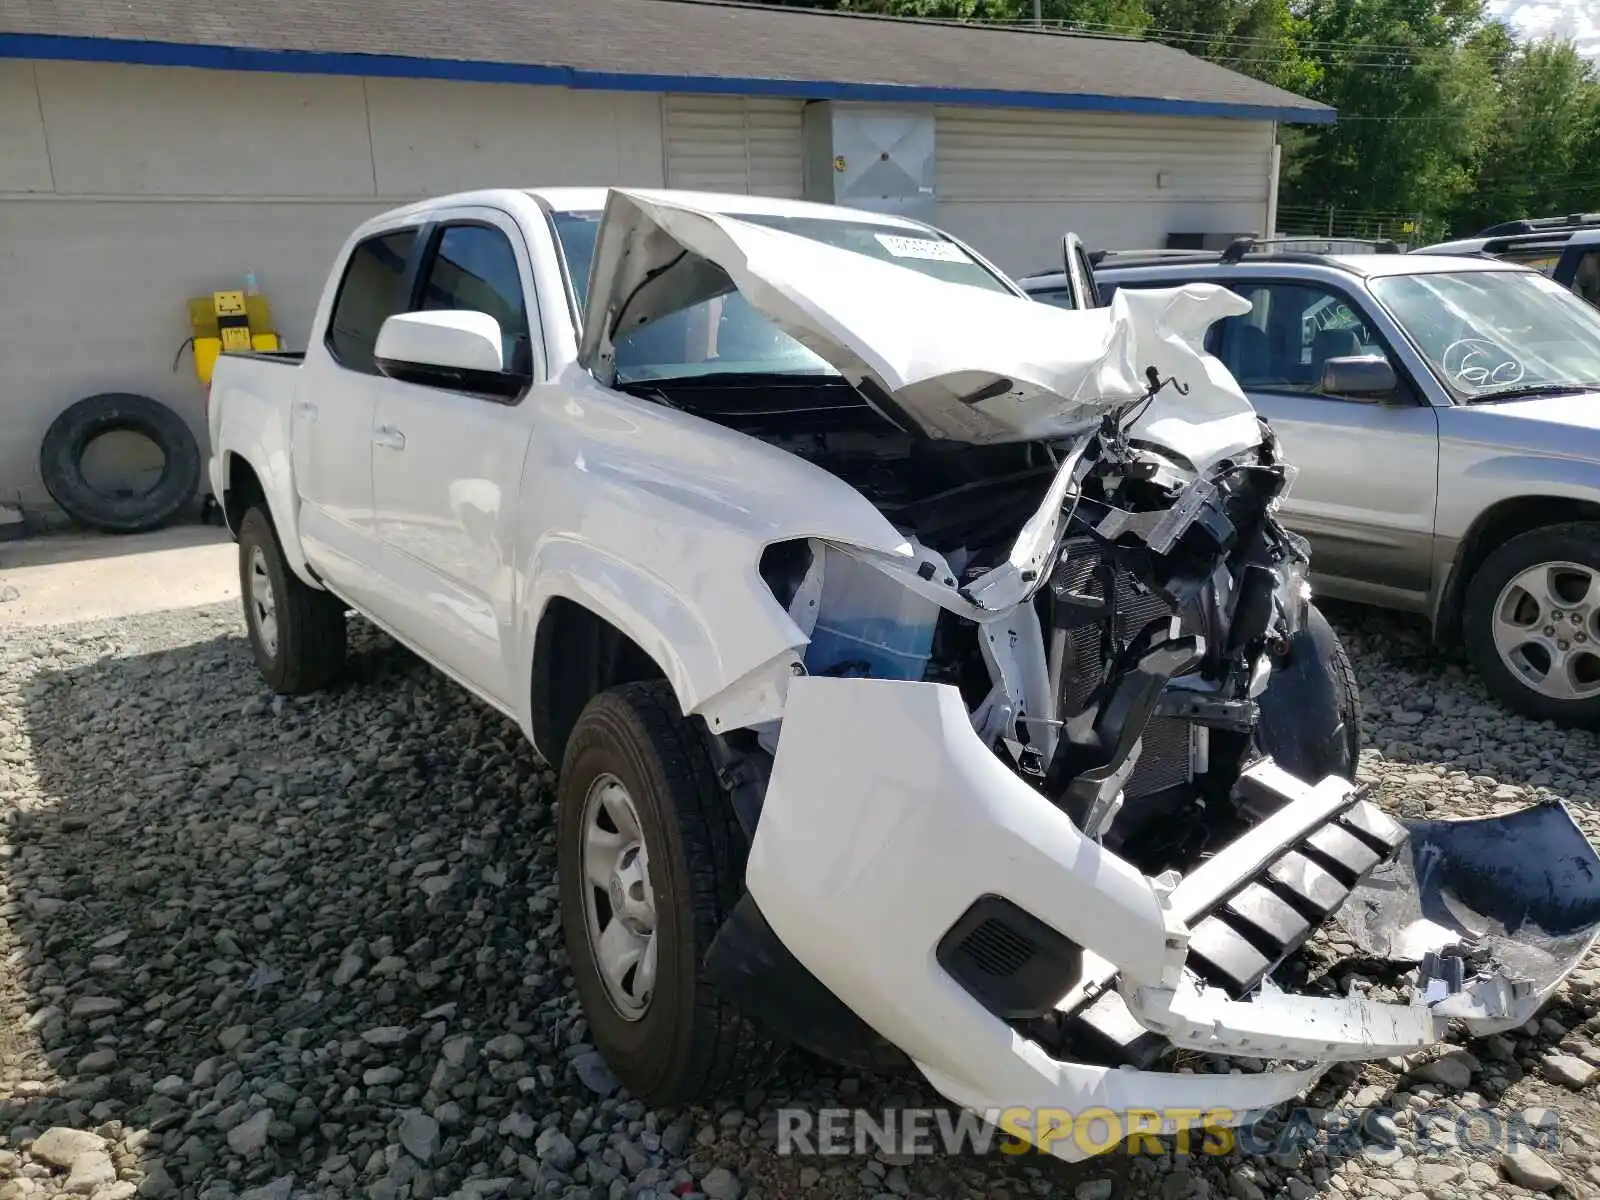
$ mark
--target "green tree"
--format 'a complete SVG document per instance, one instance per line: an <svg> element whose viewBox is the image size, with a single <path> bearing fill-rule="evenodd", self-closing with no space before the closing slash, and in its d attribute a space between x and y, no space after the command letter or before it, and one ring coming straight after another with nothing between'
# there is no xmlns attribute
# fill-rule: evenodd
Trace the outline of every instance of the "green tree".
<svg viewBox="0 0 1600 1200"><path fill-rule="evenodd" d="M1302 93L1315 89L1319 78L1316 62L1302 53L1299 44L1306 35L1306 25L1291 10L1288 0L1149 0L1150 36L1279 87Z"/></svg>
<svg viewBox="0 0 1600 1200"><path fill-rule="evenodd" d="M1591 64L1580 56L1571 41L1548 39L1525 45L1505 57L1499 67L1499 114L1478 158L1474 188L1455 206L1453 223L1459 231L1471 231L1497 221L1580 210L1600 205L1600 171L1592 154L1600 140L1600 83Z"/></svg>
<svg viewBox="0 0 1600 1200"><path fill-rule="evenodd" d="M1301 14L1307 36L1301 46L1318 61L1318 82L1311 94L1338 109L1339 123L1308 133L1283 191L1285 204L1298 210L1332 208L1352 213L1416 214L1441 219L1475 186L1475 165L1492 130L1499 99L1488 54L1468 44L1485 23L1481 0L1311 0Z"/></svg>

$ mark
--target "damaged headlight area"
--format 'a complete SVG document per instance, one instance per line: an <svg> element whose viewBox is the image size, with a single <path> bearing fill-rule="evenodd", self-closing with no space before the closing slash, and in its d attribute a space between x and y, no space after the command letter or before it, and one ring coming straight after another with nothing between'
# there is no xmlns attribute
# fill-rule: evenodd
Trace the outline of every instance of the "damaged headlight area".
<svg viewBox="0 0 1600 1200"><path fill-rule="evenodd" d="M1010 475L985 462L973 481L930 488L927 459L879 457L858 479L907 539L899 556L815 538L770 546L759 569L807 641L781 722L718 739L723 780L752 839L748 888L713 945L707 969L734 1001L814 1051L867 1068L907 1058L949 1098L970 1108L1105 1101L1109 1067L1130 1104L1172 1104L1187 1085L1162 1064L1175 1051L1208 1052L1281 1064L1236 1085L1248 1102L1271 1105L1331 1063L1409 1053L1437 1042L1456 1020L1478 1033L1523 1023L1582 958L1600 929L1600 857L1558 805L1480 823L1405 824L1382 812L1357 785L1349 663L1310 601L1308 546L1275 516L1293 475L1264 422L1258 444L1197 470L1163 445L1135 441L1111 418L1094 431L1060 443L984 450L1026 456ZM1303 950L1333 924L1363 953L1396 963L1393 998L1330 992L1337 962L1308 991ZM1505 844L1538 848L1508 865Z"/></svg>
<svg viewBox="0 0 1600 1200"><path fill-rule="evenodd" d="M803 664L808 675L941 683L959 689L980 739L1088 835L1154 873L1187 866L1214 840L1237 832L1229 796L1240 766L1257 750L1257 716L1273 668L1305 626L1309 604L1306 545L1276 522L1271 508L1292 477L1270 440L1200 475L1152 448L1132 445L1109 419L1101 429L1066 444L1038 449L1049 467L923 496L897 510L911 552L896 559L818 540L772 546L761 567L772 590L809 640Z"/></svg>

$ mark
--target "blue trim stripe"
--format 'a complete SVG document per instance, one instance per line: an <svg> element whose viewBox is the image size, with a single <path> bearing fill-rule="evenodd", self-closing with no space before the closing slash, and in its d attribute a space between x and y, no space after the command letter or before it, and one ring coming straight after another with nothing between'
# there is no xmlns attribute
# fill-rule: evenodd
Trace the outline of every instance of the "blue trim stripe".
<svg viewBox="0 0 1600 1200"><path fill-rule="evenodd" d="M1170 98L1115 96L833 81L673 75L597 71L558 66L388 55L269 49L34 34L0 33L0 58L43 59L248 71L422 79L555 86L577 89L736 95L1129 113L1320 124L1335 122L1334 109L1240 104Z"/></svg>

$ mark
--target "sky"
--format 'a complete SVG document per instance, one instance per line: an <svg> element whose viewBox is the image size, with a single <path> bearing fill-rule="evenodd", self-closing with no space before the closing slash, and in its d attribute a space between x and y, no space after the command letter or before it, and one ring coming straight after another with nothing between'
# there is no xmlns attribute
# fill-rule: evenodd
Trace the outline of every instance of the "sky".
<svg viewBox="0 0 1600 1200"><path fill-rule="evenodd" d="M1491 13L1506 20L1517 32L1529 38L1553 35L1566 36L1574 40L1580 53L1592 58L1600 58L1600 0L1491 0L1489 7Z"/></svg>

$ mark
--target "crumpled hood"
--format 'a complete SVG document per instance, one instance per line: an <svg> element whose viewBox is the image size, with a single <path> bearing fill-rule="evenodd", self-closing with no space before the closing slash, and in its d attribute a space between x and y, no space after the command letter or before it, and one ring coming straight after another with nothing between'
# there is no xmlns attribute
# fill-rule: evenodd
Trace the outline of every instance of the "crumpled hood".
<svg viewBox="0 0 1600 1200"><path fill-rule="evenodd" d="M1160 289L1119 288L1113 299L1113 309L1120 302L1135 330L1138 361L1143 368L1154 367L1163 381L1171 377L1182 387L1165 386L1128 426L1131 437L1152 441L1181 453L1197 470L1204 471L1219 460L1256 445L1261 439L1257 413L1224 363L1204 350L1205 335L1218 319L1250 312L1251 305L1235 293L1213 284L1193 283Z"/></svg>
<svg viewBox="0 0 1600 1200"><path fill-rule="evenodd" d="M1064 311L1020 296L952 283L806 238L681 204L669 196L613 189L598 234L579 361L605 385L614 381L614 340L624 332L735 289L774 323L853 382L893 422L915 425L931 437L977 443L1065 437L1092 427L1106 411L1136 402L1148 391L1147 367L1180 367L1181 376L1212 397L1212 408L1253 414L1236 385L1218 402L1216 385L1190 346L1189 323L1239 313L1244 302L1219 287L1191 284L1178 306L1118 298L1108 309Z"/></svg>

